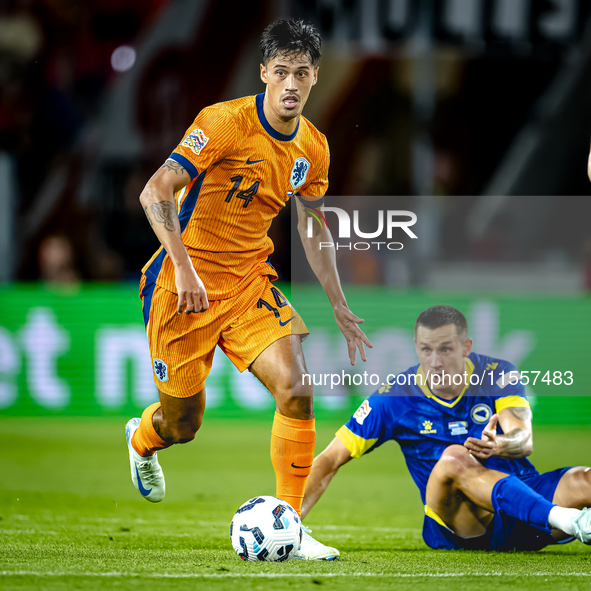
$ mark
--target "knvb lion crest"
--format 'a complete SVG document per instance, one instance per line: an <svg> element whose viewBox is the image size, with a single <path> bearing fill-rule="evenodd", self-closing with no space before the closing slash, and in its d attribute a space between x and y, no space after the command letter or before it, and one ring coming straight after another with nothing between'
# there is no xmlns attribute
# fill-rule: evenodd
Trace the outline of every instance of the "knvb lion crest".
<svg viewBox="0 0 591 591"><path fill-rule="evenodd" d="M153 362L154 372L156 376L161 382L165 382L169 380L168 371L168 367L166 363L160 359L154 359Z"/></svg>
<svg viewBox="0 0 591 591"><path fill-rule="evenodd" d="M293 189L295 190L300 187L305 183L306 179L310 166L310 164L307 159L303 157L300 157L296 159L292 168L290 179L290 183Z"/></svg>

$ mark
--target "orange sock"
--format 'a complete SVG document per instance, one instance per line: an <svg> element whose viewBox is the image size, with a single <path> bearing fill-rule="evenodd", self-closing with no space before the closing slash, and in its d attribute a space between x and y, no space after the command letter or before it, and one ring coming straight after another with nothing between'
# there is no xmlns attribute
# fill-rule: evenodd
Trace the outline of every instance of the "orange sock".
<svg viewBox="0 0 591 591"><path fill-rule="evenodd" d="M153 416L157 409L161 407L161 403L154 403L148 407L143 411L140 424L133 436L131 442L132 446L141 457L153 456L155 452L161 449L164 449L170 446L157 433L153 425Z"/></svg>
<svg viewBox="0 0 591 591"><path fill-rule="evenodd" d="M314 455L314 449L316 437L315 426L315 419L303 420L291 418L281 415L276 412L273 423L271 439L271 458L276 476L276 496L286 501L300 514L307 480L310 473Z"/></svg>

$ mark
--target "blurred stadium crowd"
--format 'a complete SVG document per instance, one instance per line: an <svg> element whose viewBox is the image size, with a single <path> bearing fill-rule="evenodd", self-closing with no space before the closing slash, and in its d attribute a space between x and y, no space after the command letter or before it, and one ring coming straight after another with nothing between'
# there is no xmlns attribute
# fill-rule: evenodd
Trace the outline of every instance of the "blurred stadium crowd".
<svg viewBox="0 0 591 591"><path fill-rule="evenodd" d="M14 194L2 197L14 199L14 213L18 224L15 278L69 282L81 279L111 280L120 278L122 273L122 255L107 247L95 208L85 207L78 202L76 187L83 180L73 174L65 184L60 183L60 194L54 199L47 195L47 183L70 162L76 167L78 141L85 127L99 112L106 93L115 76L111 58L117 47L139 39L166 5L167 0L91 0L83 2L72 0L3 0L0 4L0 152L9 159L15 178Z"/></svg>
<svg viewBox="0 0 591 591"><path fill-rule="evenodd" d="M258 76L258 38L266 23L281 17L297 16L316 23L325 40L318 84L304 113L328 138L331 148L330 195L340 198L341 207L359 208L360 196L381 196L380 208L413 210L420 216L423 242L390 269L379 252L358 253L343 272L345 281L403 286L426 284L428 263L513 263L573 266L586 287L591 289L591 234L586 226L591 212L586 165L591 125L591 33L588 25L589 3L575 0L330 0L266 0L252 5L216 0L0 0L0 215L11 221L12 242L4 241L2 279L61 282L138 280L141 267L158 246L137 199L144 184L175 146L196 113L207 104L264 91ZM288 207L271 229L276 251L272 261L283 279L291 279L290 211Z"/></svg>

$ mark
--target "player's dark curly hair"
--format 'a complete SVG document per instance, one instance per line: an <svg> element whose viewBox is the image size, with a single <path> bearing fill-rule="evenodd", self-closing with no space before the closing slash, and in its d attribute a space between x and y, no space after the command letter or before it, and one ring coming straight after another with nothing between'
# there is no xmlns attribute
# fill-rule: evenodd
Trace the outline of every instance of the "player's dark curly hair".
<svg viewBox="0 0 591 591"><path fill-rule="evenodd" d="M303 54L308 55L313 66L317 65L321 56L321 37L312 24L308 24L301 20L291 19L287 20L283 19L274 22L265 29L262 35L259 46L261 51L264 65L279 55L285 55L289 57L293 57Z"/></svg>
<svg viewBox="0 0 591 591"><path fill-rule="evenodd" d="M429 329L435 329L445 325L454 324L456 327L457 333L460 337L467 338L468 330L468 326L466 318L459 310L447 305L438 305L427 309L420 313L415 324L415 335L419 325Z"/></svg>

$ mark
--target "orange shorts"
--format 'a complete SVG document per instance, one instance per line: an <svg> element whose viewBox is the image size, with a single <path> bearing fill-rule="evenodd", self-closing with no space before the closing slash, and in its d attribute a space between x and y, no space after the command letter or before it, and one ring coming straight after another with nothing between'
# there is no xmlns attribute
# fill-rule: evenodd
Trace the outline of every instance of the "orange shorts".
<svg viewBox="0 0 591 591"><path fill-rule="evenodd" d="M160 391L173 397L184 398L198 393L203 387L211 369L215 348L217 344L237 368L241 372L248 368L258 356L271 344L282 337L293 334L303 336L310 334L305 324L279 289L273 285L266 275L257 276L242 292L231 298L211 301L206 312L191 315L177 313L178 296L160 287L144 275L140 283L140 294L152 361L155 383Z"/></svg>

